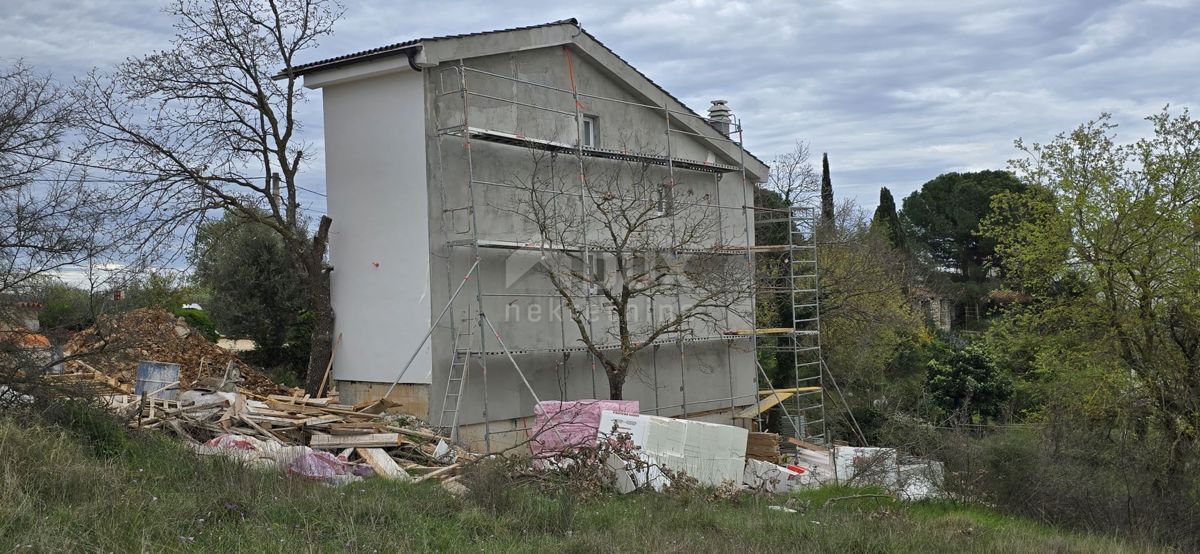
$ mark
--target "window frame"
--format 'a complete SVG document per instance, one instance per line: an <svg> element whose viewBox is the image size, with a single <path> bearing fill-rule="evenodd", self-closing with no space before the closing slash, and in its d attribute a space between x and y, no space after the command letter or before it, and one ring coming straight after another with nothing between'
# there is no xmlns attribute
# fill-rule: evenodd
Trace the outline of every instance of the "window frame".
<svg viewBox="0 0 1200 554"><path fill-rule="evenodd" d="M598 135L597 131L598 123L598 117L594 115L584 114L580 126L580 137L581 145L585 147L598 147Z"/></svg>

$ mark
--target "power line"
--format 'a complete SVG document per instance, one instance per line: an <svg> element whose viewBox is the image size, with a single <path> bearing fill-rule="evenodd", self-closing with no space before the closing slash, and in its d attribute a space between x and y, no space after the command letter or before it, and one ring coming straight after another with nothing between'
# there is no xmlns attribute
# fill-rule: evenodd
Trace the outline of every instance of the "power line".
<svg viewBox="0 0 1200 554"><path fill-rule="evenodd" d="M22 153L23 155L52 162L60 163L93 169L122 173L142 175L158 178L164 177L160 174L134 170L129 170L54 158L30 153ZM144 182L140 179L87 179L80 182L93 183L107 183L111 184ZM295 185L296 188L319 196L327 198L327 194L298 185ZM29 182L60 182L60 180L50 179L24 179ZM273 177L269 175L262 178L269 179Z"/></svg>
<svg viewBox="0 0 1200 554"><path fill-rule="evenodd" d="M62 177L62 179L22 179L23 182L62 182L67 181L89 183L104 183L104 185L119 185L119 183L136 182L145 182L145 179L89 179L75 180L70 177ZM303 187L296 185L295 187L300 189L305 192L318 195L318 197L329 198L325 193L313 190L312 188Z"/></svg>
<svg viewBox="0 0 1200 554"><path fill-rule="evenodd" d="M153 173L134 170L128 170L91 164L69 160L60 159L29 153L20 153L23 155L34 158L58 163L62 163L75 166L114 172L132 174L137 174L149 176L159 176Z"/></svg>

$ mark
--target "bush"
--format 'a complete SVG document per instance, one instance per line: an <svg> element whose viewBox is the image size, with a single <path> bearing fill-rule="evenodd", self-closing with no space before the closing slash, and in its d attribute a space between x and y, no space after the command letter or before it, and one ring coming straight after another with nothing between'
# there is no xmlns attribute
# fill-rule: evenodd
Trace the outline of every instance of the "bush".
<svg viewBox="0 0 1200 554"><path fill-rule="evenodd" d="M184 319L186 323L201 333L205 338L214 343L219 339L219 335L213 322L210 315L206 312L202 310L186 308L177 308L170 310L173 314Z"/></svg>
<svg viewBox="0 0 1200 554"><path fill-rule="evenodd" d="M1076 422L1061 422L1053 427L969 427L970 432L941 430L930 433L913 429L912 441L920 443L920 450L946 463L946 487L952 496L962 500L986 503L1008 512L1046 522L1099 533L1114 533L1173 546L1184 551L1200 551L1200 474L1167 477L1155 452L1163 452L1168 447L1152 436L1136 438L1131 434Z"/></svg>
<svg viewBox="0 0 1200 554"><path fill-rule="evenodd" d="M36 413L44 422L66 430L81 443L101 457L117 457L131 452L132 443L128 431L122 421L99 406L82 399L52 399L35 406Z"/></svg>

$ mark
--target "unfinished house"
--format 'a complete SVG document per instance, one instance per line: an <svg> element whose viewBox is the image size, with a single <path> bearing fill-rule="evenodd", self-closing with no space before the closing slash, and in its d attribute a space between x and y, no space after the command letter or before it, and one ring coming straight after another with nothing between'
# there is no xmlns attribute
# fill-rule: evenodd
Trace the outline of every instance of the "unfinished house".
<svg viewBox="0 0 1200 554"><path fill-rule="evenodd" d="M764 410L784 405L805 439L823 438L815 261L806 209L754 209L754 185L767 177L768 167L741 147L742 130L725 101L713 101L708 114L698 115L571 20L537 26L413 40L298 66L306 87L322 90L334 308L339 341L332 373L345 403L388 397L406 411L448 428L461 440L483 451L523 441L536 401L622 397L639 401L641 412L747 425ZM757 349L790 350L798 383L788 391L765 391ZM759 324L754 306L765 293L793 305L791 320ZM785 238L770 246L755 245L756 226L783 225ZM611 389L609 375L624 370L624 386ZM764 269L755 257L769 254L775 262Z"/></svg>

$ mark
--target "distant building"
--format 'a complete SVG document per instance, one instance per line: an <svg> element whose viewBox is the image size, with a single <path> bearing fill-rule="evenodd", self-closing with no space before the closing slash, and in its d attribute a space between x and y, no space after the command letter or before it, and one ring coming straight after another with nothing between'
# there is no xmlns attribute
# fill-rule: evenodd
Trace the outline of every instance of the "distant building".
<svg viewBox="0 0 1200 554"><path fill-rule="evenodd" d="M917 287L911 289L909 294L915 308L923 315L939 330L948 331L952 329L956 311L955 303L948 298L936 292L926 288Z"/></svg>

